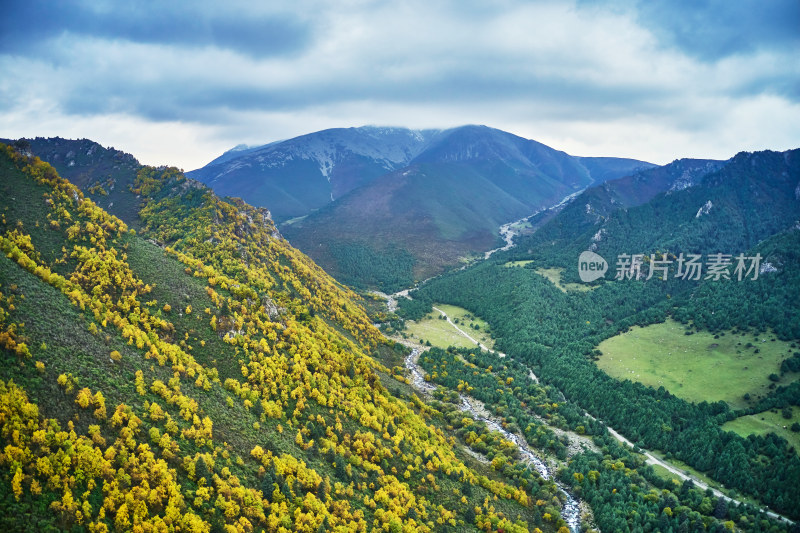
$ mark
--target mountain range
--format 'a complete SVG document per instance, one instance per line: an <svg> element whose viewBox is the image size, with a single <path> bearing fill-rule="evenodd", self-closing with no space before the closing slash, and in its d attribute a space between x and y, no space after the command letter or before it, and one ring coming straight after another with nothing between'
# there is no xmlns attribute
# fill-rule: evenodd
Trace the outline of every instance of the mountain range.
<svg viewBox="0 0 800 533"><path fill-rule="evenodd" d="M218 194L239 196L254 204L268 207L288 239L339 279L357 286L376 286L392 290L430 276L498 245L498 226L531 214L588 186L654 166L638 160L604 157L575 157L533 141L485 126L465 126L446 130L416 130L369 127L327 130L259 147L229 151L202 168L186 174L211 186Z"/></svg>

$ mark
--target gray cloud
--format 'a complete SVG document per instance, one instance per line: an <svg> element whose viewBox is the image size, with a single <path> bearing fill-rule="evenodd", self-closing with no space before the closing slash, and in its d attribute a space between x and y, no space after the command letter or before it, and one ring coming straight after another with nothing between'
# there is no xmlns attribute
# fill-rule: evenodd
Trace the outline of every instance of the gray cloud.
<svg viewBox="0 0 800 533"><path fill-rule="evenodd" d="M347 77L339 77L287 89L253 84L231 84L224 80L209 79L199 83L177 79L169 80L141 80L135 72L130 76L104 77L82 85L82 90L69 90L62 101L63 110L69 114L128 113L158 121L181 120L215 121L224 120L224 114L233 111L243 112L268 110L274 112L331 105L368 99L412 106L417 104L467 107L478 102L495 102L500 94L505 102L549 104L549 114L566 118L590 115L597 117L613 117L625 112L634 106L641 111L663 109L669 95L667 89L617 86L595 87L561 76L552 78L530 75L513 77L481 76L470 71L453 70L432 78L415 79L401 85L381 77L365 79L354 86Z"/></svg>
<svg viewBox="0 0 800 533"><path fill-rule="evenodd" d="M795 0L675 0L668 2L658 2L639 0L637 4L638 19L657 34L665 43L676 46L689 55L708 61L715 61L732 55L751 53L762 49L792 51L796 52L800 46L800 3Z"/></svg>
<svg viewBox="0 0 800 533"><path fill-rule="evenodd" d="M0 52L26 55L47 55L53 40L66 33L86 37L114 40L125 40L136 43L159 44L192 47L218 47L231 50L254 57L265 57L298 52L310 44L311 31L297 16L287 13L277 14L241 13L224 9L211 9L201 3L163 2L154 0L131 2L87 2L68 0L54 2L45 0L12 1L4 6L4 15L0 20Z"/></svg>
<svg viewBox="0 0 800 533"><path fill-rule="evenodd" d="M143 144L130 129L171 132L175 140L159 138L158 151L171 145L177 162L188 168L201 164L196 152L213 145L211 156L239 142L264 142L327 127L380 123L416 127L436 127L479 122L557 143L560 149L594 151L667 161L682 155L723 157L756 146L781 148L800 137L798 114L800 67L795 57L798 35L791 22L799 4L776 0L757 7L754 2L688 1L661 3L640 1L460 2L327 2L320 0L270 3L264 8L243 0L155 3L14 1L6 7L0 26L0 114L5 136L31 135L31 124L51 124L103 142L103 135ZM677 146L707 147L711 153L675 154ZM191 163L181 159L182 141L194 143ZM770 131L758 124L771 121L778 125Z"/></svg>

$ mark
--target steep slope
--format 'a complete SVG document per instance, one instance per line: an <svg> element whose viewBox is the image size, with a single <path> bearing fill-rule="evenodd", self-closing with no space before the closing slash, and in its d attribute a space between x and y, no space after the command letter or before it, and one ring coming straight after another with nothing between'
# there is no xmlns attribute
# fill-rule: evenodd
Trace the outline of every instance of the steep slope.
<svg viewBox="0 0 800 533"><path fill-rule="evenodd" d="M632 207L646 203L658 194L670 191L679 191L699 183L704 176L724 166L728 161L689 159L681 159L660 167L641 170L625 177L608 181L596 187L589 189L587 193L595 192L594 202L609 205L608 211L620 208ZM592 210L596 212L598 208L593 202Z"/></svg>
<svg viewBox="0 0 800 533"><path fill-rule="evenodd" d="M578 159L536 142L483 126L466 126L439 133L407 167L376 179L301 220L281 227L287 238L335 276L354 285L377 285L387 290L401 288L416 279L424 279L465 258L492 248L498 243L497 228L502 224L529 215L595 182L591 171ZM605 177L616 176L647 164L637 161L607 159L592 162L594 171Z"/></svg>
<svg viewBox="0 0 800 533"><path fill-rule="evenodd" d="M450 171L444 168L423 164L386 176L367 187L361 188L301 221L280 227L293 244L313 256L317 262L345 283L362 286L378 286L391 292L432 274L444 265L455 263L470 252L492 248L498 240L493 230L508 218L519 217L528 211L526 205L496 186L483 176L469 169Z"/></svg>
<svg viewBox="0 0 800 533"><path fill-rule="evenodd" d="M487 475L463 464L465 455L439 428L429 425L439 414L416 399L400 400L386 388L409 391L369 354L391 353L352 294L280 238L267 212L237 201L224 201L174 168L139 167L129 192L141 199L141 236L97 206L47 164L0 145L0 187L4 196L0 227L0 337L4 362L0 369L0 494L2 529L128 529L318 531L362 531L371 526L408 530L469 529L487 524L510 531L560 527L557 520L544 524L528 503L535 496L549 502L555 493L553 484L521 469Z"/></svg>
<svg viewBox="0 0 800 533"><path fill-rule="evenodd" d="M511 254L520 257L534 250L539 254L544 250L564 268L569 281L577 281L577 271L573 266L581 251L590 249L612 260L620 253L645 253L658 250L674 252L695 253L699 250L732 253L747 250L766 238L790 227L800 218L800 204L796 190L800 181L797 149L783 153L769 152L741 153L727 162L679 161L664 168L638 174L635 178L625 178L585 192L557 217L530 237L520 241L519 250ZM631 192L649 189L648 175L656 177L660 187L671 183L670 189L654 196L646 203L637 205L651 193ZM690 175L694 186L683 188L685 175ZM677 182L668 176L682 176Z"/></svg>
<svg viewBox="0 0 800 533"><path fill-rule="evenodd" d="M660 193L670 194L674 191L679 191L699 183L704 176L723 167L727 162L719 161L684 159L675 161L665 166L642 170L628 176L608 181L589 188L563 206L558 217L545 227L539 237L534 238L543 241L565 238L569 235L590 232L592 237L601 229L597 225L617 211L645 204ZM531 237L516 239L521 246L518 250L526 250L536 245L528 244ZM596 238L603 237L601 232Z"/></svg>
<svg viewBox="0 0 800 533"><path fill-rule="evenodd" d="M93 141L86 139L75 140L59 138L46 138L38 137L33 139L21 139L13 143L22 152L37 156L52 165L60 175L74 184L90 197L100 207L121 218L130 226L138 228L138 213L142 200L129 192L141 164L131 155L113 148L106 148Z"/></svg>
<svg viewBox="0 0 800 533"><path fill-rule="evenodd" d="M204 167L186 174L191 177L209 185L220 195L242 197L252 204L270 208L277 221L305 215L354 189L387 172L405 166L425 145L435 131L415 131L397 128L362 127L330 129L259 147L227 152Z"/></svg>

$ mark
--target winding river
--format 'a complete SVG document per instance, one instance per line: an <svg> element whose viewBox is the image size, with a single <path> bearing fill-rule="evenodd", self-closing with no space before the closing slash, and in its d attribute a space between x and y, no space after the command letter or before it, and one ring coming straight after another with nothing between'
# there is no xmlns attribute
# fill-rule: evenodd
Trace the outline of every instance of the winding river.
<svg viewBox="0 0 800 533"><path fill-rule="evenodd" d="M526 221L545 211L559 209L576 197L585 190L585 188L565 196L560 202L549 207L542 208L537 211L518 220L507 223L500 226L499 231L501 238L506 242L504 246L484 252L484 259L488 259L490 256L499 251L505 251L515 246L513 241L516 234L514 227L515 225Z"/></svg>
<svg viewBox="0 0 800 533"><path fill-rule="evenodd" d="M505 439L514 443L519 450L522 457L522 462L534 468L546 480L553 479L550 469L529 447L526 442L515 434L506 430L495 417L489 414L480 401L460 394L461 405L459 409L469 414L476 420L484 422L490 430L499 432ZM580 532L580 506L578 501L559 480L555 480L556 485L563 495L563 505L561 511L561 515L572 533ZM436 387L425 381L423 372L418 363L420 349L415 349L405 358L405 366L408 371L410 384L416 389L424 393L431 393Z"/></svg>

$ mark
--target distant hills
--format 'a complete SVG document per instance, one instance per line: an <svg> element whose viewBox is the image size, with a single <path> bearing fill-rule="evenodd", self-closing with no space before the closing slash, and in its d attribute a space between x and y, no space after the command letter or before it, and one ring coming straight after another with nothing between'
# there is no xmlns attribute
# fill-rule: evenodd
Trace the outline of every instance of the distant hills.
<svg viewBox="0 0 800 533"><path fill-rule="evenodd" d="M654 165L632 159L576 157L500 130L482 126L466 126L445 130L416 130L369 127L327 130L259 147L232 150L189 175L211 186L218 194L239 196L254 204L269 207L285 236L341 281L360 286L376 286L390 291L437 273L467 257L493 248L499 241L497 231L500 225L526 216L560 201L563 197L604 180L620 177Z"/></svg>
<svg viewBox="0 0 800 533"><path fill-rule="evenodd" d="M241 197L254 204L270 208L276 220L280 222L293 217L303 216L381 175L406 165L423 150L430 138L436 135L436 131L415 131L397 128L364 128L330 129L253 148L238 147L227 152L204 167L187 173L191 177L209 185L220 195Z"/></svg>
<svg viewBox="0 0 800 533"><path fill-rule="evenodd" d="M604 256L613 257L620 253L646 253L650 251L728 253L740 252L753 248L762 241L794 226L800 219L800 149L783 152L741 153L727 161L697 160L686 159L587 189L556 217L531 236L519 240L519 248L511 255L546 254L566 269L565 276L577 282L574 260L582 250L590 249Z"/></svg>

